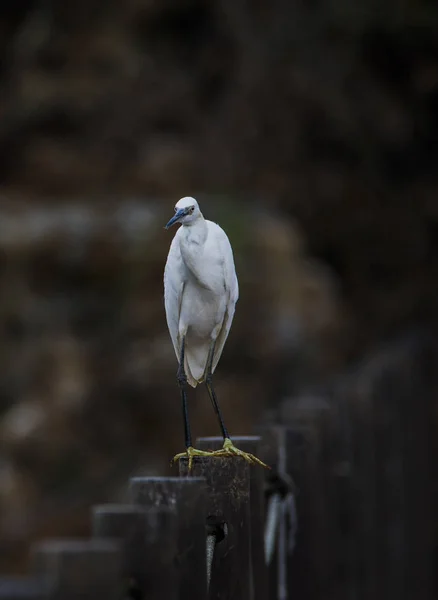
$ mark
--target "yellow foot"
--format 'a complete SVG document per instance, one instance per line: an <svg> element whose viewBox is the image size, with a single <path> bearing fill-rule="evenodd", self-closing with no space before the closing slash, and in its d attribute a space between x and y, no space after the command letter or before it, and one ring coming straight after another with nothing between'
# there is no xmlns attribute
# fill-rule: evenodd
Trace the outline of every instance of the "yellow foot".
<svg viewBox="0 0 438 600"><path fill-rule="evenodd" d="M192 468L193 457L198 456L210 456L214 455L214 452L205 451L199 450L190 446L186 450L185 452L179 453L174 456L170 464L173 465L174 463L182 458L188 458L188 471L190 472Z"/></svg>
<svg viewBox="0 0 438 600"><path fill-rule="evenodd" d="M234 446L230 438L225 438L223 448L212 453L215 456L238 456L242 457L251 464L257 464L265 468L270 469L270 467L263 462L254 455L243 451Z"/></svg>

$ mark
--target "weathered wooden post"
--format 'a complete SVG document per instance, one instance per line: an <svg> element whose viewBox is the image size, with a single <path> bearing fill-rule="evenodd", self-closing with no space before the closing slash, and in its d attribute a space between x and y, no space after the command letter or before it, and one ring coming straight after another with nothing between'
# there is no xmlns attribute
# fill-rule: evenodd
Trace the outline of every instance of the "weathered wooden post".
<svg viewBox="0 0 438 600"><path fill-rule="evenodd" d="M177 513L177 532L176 565L178 581L178 599L183 600L205 600L207 592L206 565L206 521L207 517L205 488L207 484L203 478L155 477L133 477L130 482L130 490L131 500L137 505L147 510L152 509L170 508Z"/></svg>
<svg viewBox="0 0 438 600"><path fill-rule="evenodd" d="M177 512L165 507L145 509L132 505L113 505L109 504L93 507L93 534L95 538L110 538L120 540L122 556L122 574L126 584L126 589L130 598L146 598L150 600L178 600L178 581L175 563L177 552Z"/></svg>
<svg viewBox="0 0 438 600"><path fill-rule="evenodd" d="M251 593L251 598L255 600L266 600L268 587L267 588L268 576L264 553L264 507L265 470L259 466L250 467L250 517L251 539L251 570L252 572L250 580L252 588ZM239 448L244 451L259 457L260 454L261 436L233 436L233 443ZM220 449L223 445L223 437L202 437L197 439L196 447L202 450L215 450Z"/></svg>
<svg viewBox="0 0 438 600"><path fill-rule="evenodd" d="M45 600L46 594L45 587L42 580L36 577L0 577L0 600Z"/></svg>
<svg viewBox="0 0 438 600"><path fill-rule="evenodd" d="M251 600L250 571L250 521L249 498L249 464L241 457L195 457L190 476L206 478L206 507L209 532L217 536L211 566L211 576L209 584L209 600ZM184 480L190 480L187 459L180 459L180 474Z"/></svg>
<svg viewBox="0 0 438 600"><path fill-rule="evenodd" d="M122 565L120 547L114 542L103 540L50 540L38 544L33 547L33 567L36 573L45 580L47 587L46 600L120 600L123 594Z"/></svg>
<svg viewBox="0 0 438 600"><path fill-rule="evenodd" d="M435 540L431 534L436 517L432 502L433 478L430 461L433 438L432 431L436 424L433 415L438 379L436 368L438 351L435 339L425 334L414 334L396 340L356 367L336 389L336 398L345 405L348 412L353 463L349 501L351 524L349 534L354 560L351 565L350 588L358 600L381 600L394 597L403 600L429 600L436 597L435 576L433 557Z"/></svg>
<svg viewBox="0 0 438 600"><path fill-rule="evenodd" d="M356 460L362 451L368 454L368 458L373 460L373 452L369 453L373 436L372 432L368 431L366 436L362 439L353 416L354 410L349 398L350 374L344 374L334 386L331 401L331 418L333 463L332 468L332 494L335 505L335 513L333 521L337 526L337 534L333 542L333 548L337 564L337 576L334 585L333 597L343 600L361 600L364 589L360 580L363 567L360 563L359 555L362 541L358 538L355 524L357 508L365 499L359 491L360 485L355 481L356 475ZM364 447L356 450L354 437L358 437L357 442ZM367 484L372 488L373 484L370 480ZM359 474L362 481L364 472Z"/></svg>
<svg viewBox="0 0 438 600"><path fill-rule="evenodd" d="M291 474L295 481L298 489L297 500L298 522L296 562L300 561L303 568L306 564L307 579L305 583L307 598L322 600L332 595L338 561L339 546L338 535L337 508L334 495L335 489L333 482L333 446L331 438L330 422L331 412L330 405L327 397L320 395L302 397L283 403L281 410L283 422L291 432L291 443L288 450Z"/></svg>
<svg viewBox="0 0 438 600"><path fill-rule="evenodd" d="M272 467L271 471L265 472L266 488L265 537L264 543L265 557L268 562L269 600L292 598L308 598L308 566L301 560L302 548L296 548L302 525L300 516L296 515L296 491L295 480L300 478L300 470L305 467L306 438L300 432L278 424L258 428L262 436L261 449L261 458Z"/></svg>

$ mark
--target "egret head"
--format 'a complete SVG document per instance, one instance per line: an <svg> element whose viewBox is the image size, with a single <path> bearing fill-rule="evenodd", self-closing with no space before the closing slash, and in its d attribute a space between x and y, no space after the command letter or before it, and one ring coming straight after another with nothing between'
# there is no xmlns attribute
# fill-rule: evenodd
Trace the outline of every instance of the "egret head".
<svg viewBox="0 0 438 600"><path fill-rule="evenodd" d="M201 216L201 214L198 203L194 198L190 197L184 197L177 202L175 206L175 214L166 225L165 228L167 229L176 223L180 223L183 225L188 225L192 223Z"/></svg>

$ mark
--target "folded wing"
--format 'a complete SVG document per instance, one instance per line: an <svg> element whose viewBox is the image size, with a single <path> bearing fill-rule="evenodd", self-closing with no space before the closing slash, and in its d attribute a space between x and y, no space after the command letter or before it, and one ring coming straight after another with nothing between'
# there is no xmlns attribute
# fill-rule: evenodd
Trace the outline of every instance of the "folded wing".
<svg viewBox="0 0 438 600"><path fill-rule="evenodd" d="M224 285L227 296L227 306L222 327L216 341L213 358L212 371L214 372L221 355L232 324L235 310L235 306L239 296L239 290L232 249L228 237L220 227L216 225L216 234L221 255L223 258L223 271Z"/></svg>
<svg viewBox="0 0 438 600"><path fill-rule="evenodd" d="M181 255L179 243L179 231L178 231L171 244L164 272L164 294L166 318L168 327L176 355L179 362L181 348L178 333L181 304L185 281L184 274L185 269Z"/></svg>

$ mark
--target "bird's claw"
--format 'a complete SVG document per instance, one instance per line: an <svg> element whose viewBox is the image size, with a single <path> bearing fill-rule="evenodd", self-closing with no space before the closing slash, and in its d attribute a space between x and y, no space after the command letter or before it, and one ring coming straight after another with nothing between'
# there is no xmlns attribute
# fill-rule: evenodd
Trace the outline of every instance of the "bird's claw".
<svg viewBox="0 0 438 600"><path fill-rule="evenodd" d="M239 456L245 459L249 463L254 465L257 464L267 469L271 468L263 462L254 455L241 450L234 446L230 438L225 438L224 443L222 449L216 451L212 453L214 456L221 457L226 457Z"/></svg>
<svg viewBox="0 0 438 600"><path fill-rule="evenodd" d="M241 450L235 446L229 438L225 438L223 446L221 449L214 451L207 451L199 450L190 446L183 452L176 454L173 458L170 463L172 465L182 458L188 458L188 472L191 473L193 462L193 458L197 456L206 457L228 457L239 456L245 459L249 463L253 465L257 464L267 469L271 468L254 455Z"/></svg>
<svg viewBox="0 0 438 600"><path fill-rule="evenodd" d="M193 462L193 458L196 456L202 456L202 457L214 455L214 452L199 450L191 446L183 452L179 453L174 456L170 462L171 466L176 462L182 458L188 458L188 470L190 473L192 468Z"/></svg>

